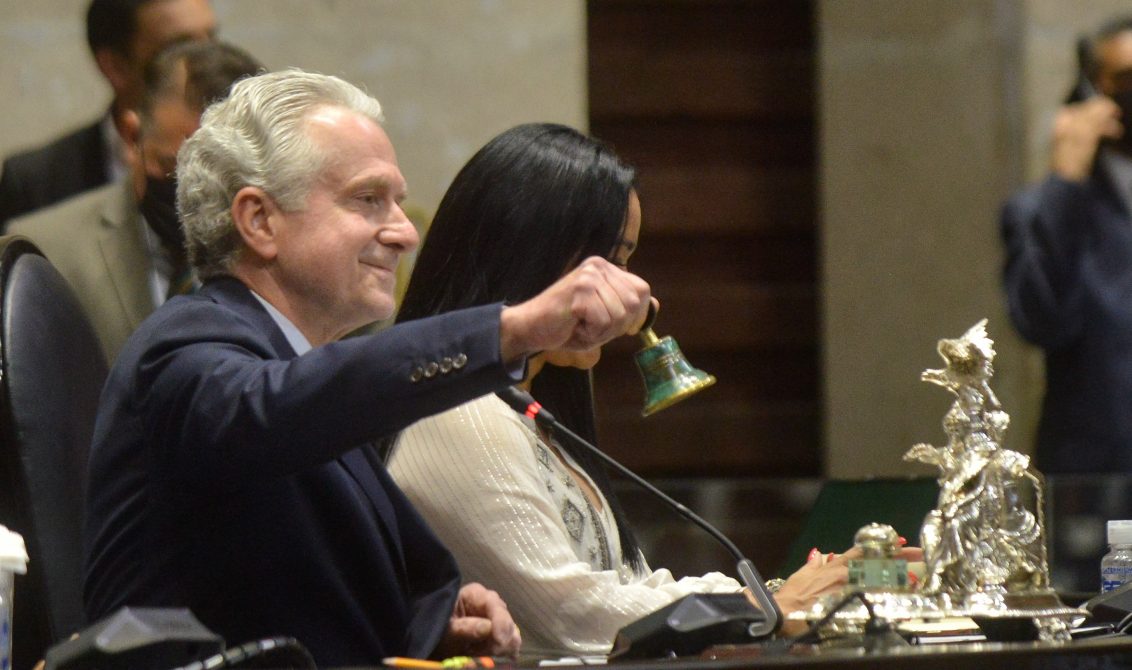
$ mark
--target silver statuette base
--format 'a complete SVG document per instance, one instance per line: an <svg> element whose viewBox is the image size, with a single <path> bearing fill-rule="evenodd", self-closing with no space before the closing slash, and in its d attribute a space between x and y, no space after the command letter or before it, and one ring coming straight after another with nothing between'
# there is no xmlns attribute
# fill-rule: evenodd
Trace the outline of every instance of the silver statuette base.
<svg viewBox="0 0 1132 670"><path fill-rule="evenodd" d="M941 594L931 595L913 592L862 591L877 618L893 624L941 621L946 619L969 618L979 623L989 639L997 638L995 624L1014 622L1032 625L1033 637L1045 641L1068 641L1070 629L1089 615L1084 609L1065 606L1053 591L1037 591L1029 593L1010 593L992 589L964 594ZM858 600L852 600L833 615L820 632L825 637L861 634L870 618L867 608ZM808 610L791 613L787 618L812 623L822 620L845 596L835 595L822 598ZM1003 633L1012 638L1015 633Z"/></svg>

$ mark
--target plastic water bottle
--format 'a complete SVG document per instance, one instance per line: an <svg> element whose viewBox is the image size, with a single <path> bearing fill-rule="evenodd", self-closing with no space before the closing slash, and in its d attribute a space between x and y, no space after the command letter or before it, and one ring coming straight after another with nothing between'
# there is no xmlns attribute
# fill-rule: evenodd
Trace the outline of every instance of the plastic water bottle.
<svg viewBox="0 0 1132 670"><path fill-rule="evenodd" d="M0 670L10 670L12 666L11 659L13 596L14 574L26 574L28 558L24 541L21 535L8 530L5 526L0 525ZM21 659L25 665L28 659Z"/></svg>
<svg viewBox="0 0 1132 670"><path fill-rule="evenodd" d="M1107 538L1109 546L1109 552L1101 559L1101 592L1113 591L1128 582L1132 582L1132 520L1109 520L1107 524Z"/></svg>

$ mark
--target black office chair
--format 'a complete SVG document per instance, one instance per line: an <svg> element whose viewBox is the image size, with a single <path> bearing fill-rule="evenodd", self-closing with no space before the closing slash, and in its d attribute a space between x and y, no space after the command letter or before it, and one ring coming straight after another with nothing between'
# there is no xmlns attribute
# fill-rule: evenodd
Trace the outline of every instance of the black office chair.
<svg viewBox="0 0 1132 670"><path fill-rule="evenodd" d="M27 575L16 575L12 634L14 667L29 669L50 645L83 628L82 589L82 530L85 471L100 391L108 370L98 339L67 282L28 239L17 236L0 236L0 522L24 537L30 558Z"/></svg>

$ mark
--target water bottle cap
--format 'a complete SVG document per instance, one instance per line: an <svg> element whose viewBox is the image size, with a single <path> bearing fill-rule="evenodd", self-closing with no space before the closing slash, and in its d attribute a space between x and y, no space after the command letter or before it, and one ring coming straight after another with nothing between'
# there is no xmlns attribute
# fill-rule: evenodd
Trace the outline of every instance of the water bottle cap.
<svg viewBox="0 0 1132 670"><path fill-rule="evenodd" d="M1111 520L1107 522L1107 538L1109 544L1132 544L1132 520Z"/></svg>
<svg viewBox="0 0 1132 670"><path fill-rule="evenodd" d="M27 568L28 557L24 540L20 534L10 530L4 526L0 525L0 569L25 575Z"/></svg>

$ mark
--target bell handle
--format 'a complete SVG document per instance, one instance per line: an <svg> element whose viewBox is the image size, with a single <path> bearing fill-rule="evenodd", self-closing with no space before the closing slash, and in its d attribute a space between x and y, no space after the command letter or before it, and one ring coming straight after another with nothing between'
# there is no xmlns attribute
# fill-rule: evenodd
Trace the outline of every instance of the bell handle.
<svg viewBox="0 0 1132 670"><path fill-rule="evenodd" d="M646 347L655 345L660 341L652 329L657 316L657 305L656 301L650 299L647 315L638 333L638 335Z"/></svg>

